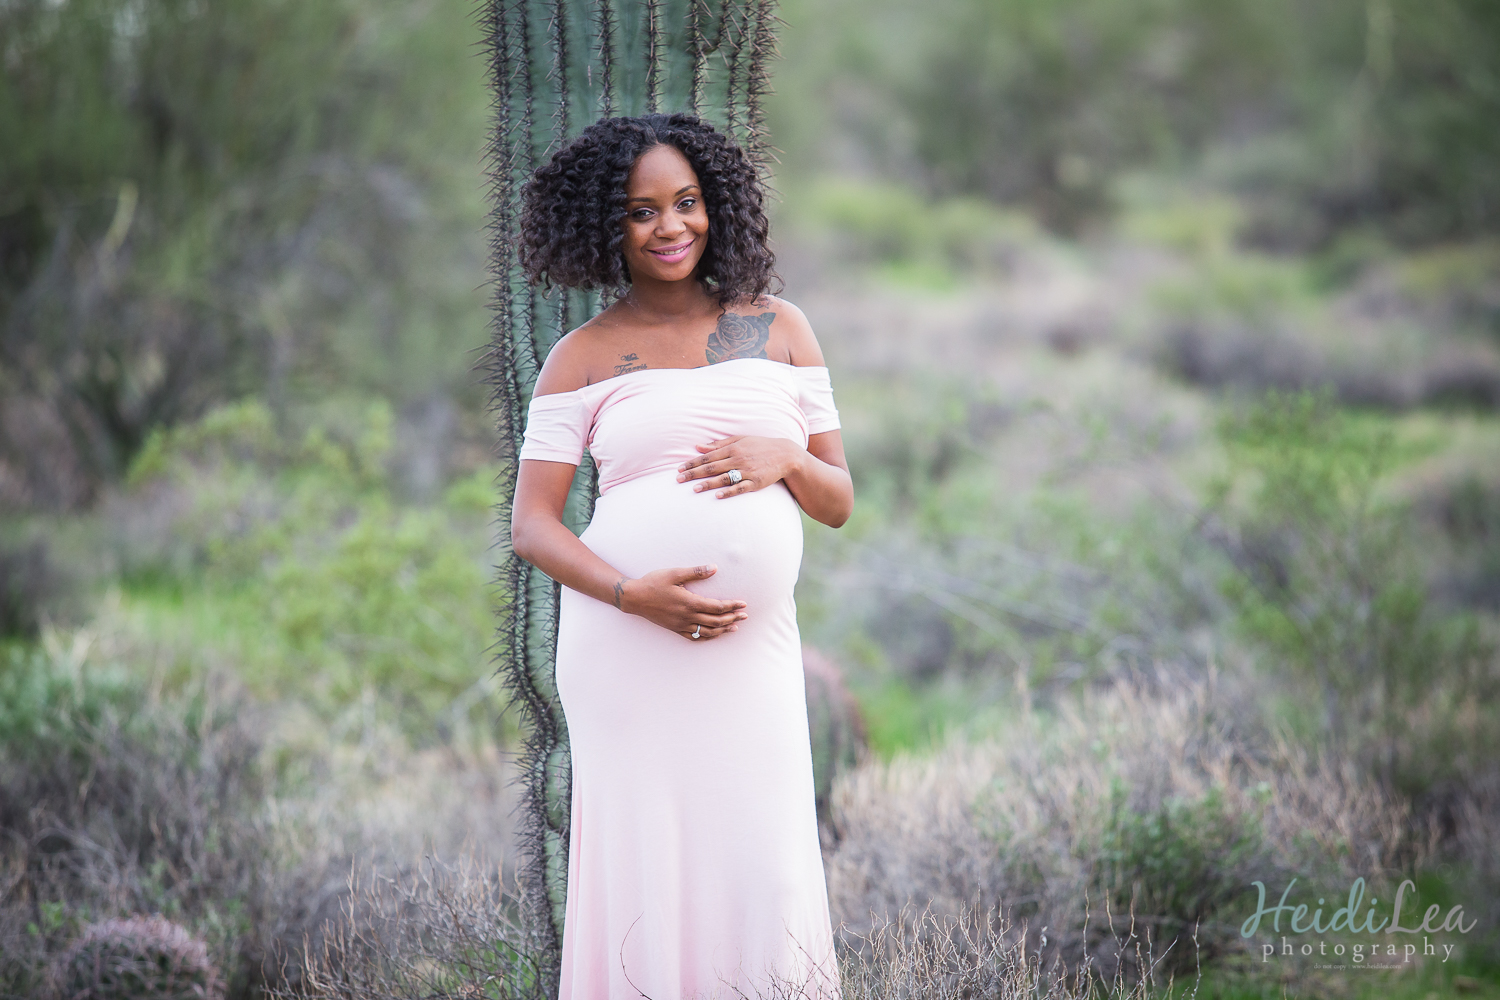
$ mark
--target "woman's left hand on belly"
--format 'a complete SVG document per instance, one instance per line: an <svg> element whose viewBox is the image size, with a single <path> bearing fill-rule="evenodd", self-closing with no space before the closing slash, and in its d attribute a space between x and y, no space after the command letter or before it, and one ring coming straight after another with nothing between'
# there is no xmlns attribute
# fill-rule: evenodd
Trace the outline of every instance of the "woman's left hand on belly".
<svg viewBox="0 0 1500 1000"><path fill-rule="evenodd" d="M679 467L678 481L703 480L692 487L696 493L719 487L718 498L724 498L761 489L783 480L808 457L807 451L795 442L787 439L740 435L695 446L702 454ZM737 470L740 478L735 482L730 470Z"/></svg>

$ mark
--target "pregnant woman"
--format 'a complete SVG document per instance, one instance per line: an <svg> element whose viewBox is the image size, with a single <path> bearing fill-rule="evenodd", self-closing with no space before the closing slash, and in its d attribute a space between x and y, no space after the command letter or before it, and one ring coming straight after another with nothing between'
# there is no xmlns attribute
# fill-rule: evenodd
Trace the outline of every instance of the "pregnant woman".
<svg viewBox="0 0 1500 1000"><path fill-rule="evenodd" d="M563 1000L777 996L838 997L838 981L817 830L800 646L793 597L803 546L801 512L836 528L849 517L853 498L827 369L811 329L798 308L768 294L775 277L758 176L738 147L695 116L650 115L596 122L538 171L526 188L520 258L532 280L615 293L611 306L555 344L539 375L522 446L512 522L514 551L563 585L555 671L573 749L572 819L560 994ZM562 522L565 498L585 445L599 466L600 494L590 526L576 538Z"/></svg>

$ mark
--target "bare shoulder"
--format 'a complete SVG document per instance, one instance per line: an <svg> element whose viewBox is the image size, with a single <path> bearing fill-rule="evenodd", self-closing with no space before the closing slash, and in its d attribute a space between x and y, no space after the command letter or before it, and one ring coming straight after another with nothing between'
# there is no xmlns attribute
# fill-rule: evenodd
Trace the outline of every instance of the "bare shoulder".
<svg viewBox="0 0 1500 1000"><path fill-rule="evenodd" d="M545 395L573 391L589 384L589 362L598 352L598 339L603 327L600 316L596 316L563 336L550 349L537 379L534 395Z"/></svg>
<svg viewBox="0 0 1500 1000"><path fill-rule="evenodd" d="M801 309L794 304L777 296L767 294L738 308L734 311L769 313L775 317L771 322L772 340L790 364L801 367L825 365L824 356L809 321Z"/></svg>

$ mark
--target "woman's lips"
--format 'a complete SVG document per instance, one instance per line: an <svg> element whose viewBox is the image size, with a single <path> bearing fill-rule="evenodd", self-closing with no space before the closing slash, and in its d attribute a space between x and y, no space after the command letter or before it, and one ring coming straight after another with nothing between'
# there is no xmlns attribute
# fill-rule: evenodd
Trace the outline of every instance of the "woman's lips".
<svg viewBox="0 0 1500 1000"><path fill-rule="evenodd" d="M649 248L645 251L666 262L676 262L681 260L686 256L694 241L691 240L681 244L662 248Z"/></svg>

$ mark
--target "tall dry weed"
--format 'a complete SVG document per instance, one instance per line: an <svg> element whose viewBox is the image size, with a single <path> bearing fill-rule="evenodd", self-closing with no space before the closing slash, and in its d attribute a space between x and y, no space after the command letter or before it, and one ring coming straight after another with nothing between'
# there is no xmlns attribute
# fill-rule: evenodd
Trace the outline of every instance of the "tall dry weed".
<svg viewBox="0 0 1500 1000"><path fill-rule="evenodd" d="M1093 977L1094 965L1087 955L1070 965L1054 954L1048 962L1045 935L1042 950L1029 949L1028 934L1008 923L1003 916L974 905L941 917L929 907L919 912L909 907L888 919L879 920L867 933L843 937L845 952L842 964L843 1000L894 1000L915 997L934 1000L967 1000L973 998L1044 1000L1148 1000L1158 993L1150 984L1151 976L1127 980L1120 971L1128 966L1124 955L1116 955L1115 974L1103 983ZM1154 973L1163 956L1149 956L1141 938L1127 934L1133 964ZM1169 974L1164 981L1169 991L1175 982Z"/></svg>

